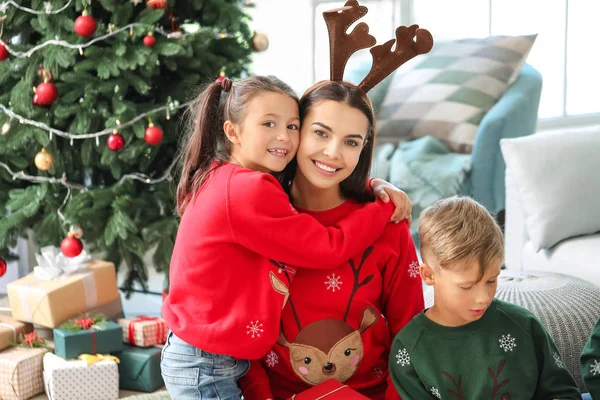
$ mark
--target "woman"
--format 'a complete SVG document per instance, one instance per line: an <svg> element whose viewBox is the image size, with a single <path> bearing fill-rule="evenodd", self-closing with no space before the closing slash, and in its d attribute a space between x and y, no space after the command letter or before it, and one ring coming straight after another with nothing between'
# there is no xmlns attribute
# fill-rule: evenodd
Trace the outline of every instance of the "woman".
<svg viewBox="0 0 600 400"><path fill-rule="evenodd" d="M278 342L263 360L253 362L252 368L240 383L246 400L285 399L332 378L344 383L372 399L398 399L398 395L388 379L388 359L392 340L402 327L424 308L421 282L418 270L418 260L406 221L396 224L389 224L382 235L365 251L360 251L340 267L328 270L298 270L290 288L290 296L282 314L281 332ZM306 92L300 101L300 114L302 122L300 146L295 161L288 166L282 180L297 210L311 215L325 225L332 225L373 199L366 186L373 152L375 119L372 105L364 92L348 82L325 81L314 86ZM365 229L369 229L368 221L364 221Z"/></svg>

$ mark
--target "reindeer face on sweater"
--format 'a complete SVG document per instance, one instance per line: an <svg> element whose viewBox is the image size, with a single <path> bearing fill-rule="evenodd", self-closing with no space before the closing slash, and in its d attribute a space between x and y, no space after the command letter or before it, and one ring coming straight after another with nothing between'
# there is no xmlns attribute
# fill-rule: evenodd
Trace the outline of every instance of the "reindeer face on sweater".
<svg viewBox="0 0 600 400"><path fill-rule="evenodd" d="M303 328L297 336L294 343L290 344L281 334L278 343L290 349L290 361L295 372L302 380L311 385L316 385L332 378L340 382L344 382L354 374L364 354L363 342L360 334L377 321L377 314L373 308L367 307L364 311L359 329L355 330L349 325L343 321L334 319L327 319L316 321Z"/></svg>
<svg viewBox="0 0 600 400"><path fill-rule="evenodd" d="M298 326L299 331L293 343L289 343L282 330L276 343L290 349L290 360L295 373L305 382L311 385L316 385L332 378L344 383L355 373L364 354L364 348L361 334L378 320L378 312L369 305L363 309L360 325L356 330L346 322L352 301L357 290L370 282L375 277L371 274L360 280L360 270L374 249L372 245L364 251L357 267L353 259L347 260L354 275L354 284L343 319L326 319L315 321L302 328L299 316L296 312L292 299L287 297Z"/></svg>

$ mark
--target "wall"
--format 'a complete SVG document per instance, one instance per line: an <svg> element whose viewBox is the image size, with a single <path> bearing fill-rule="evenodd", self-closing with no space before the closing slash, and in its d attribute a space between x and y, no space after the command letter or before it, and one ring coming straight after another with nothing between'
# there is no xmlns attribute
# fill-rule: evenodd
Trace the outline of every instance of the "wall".
<svg viewBox="0 0 600 400"><path fill-rule="evenodd" d="M304 90L313 84L313 19L312 15L313 9L312 2L308 0L255 0L256 7L248 10L253 18L250 25L255 30L268 36L270 44L268 50L255 54L251 72L256 74L267 75L275 75L290 85L298 94L302 94Z"/></svg>

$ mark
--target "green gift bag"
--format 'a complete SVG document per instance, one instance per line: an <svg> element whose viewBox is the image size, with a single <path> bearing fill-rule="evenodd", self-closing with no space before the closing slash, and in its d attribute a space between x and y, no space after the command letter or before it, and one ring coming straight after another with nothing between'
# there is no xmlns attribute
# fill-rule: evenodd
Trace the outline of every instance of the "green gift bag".
<svg viewBox="0 0 600 400"><path fill-rule="evenodd" d="M96 317L94 318L84 318L66 323L59 328L55 329L53 333L55 349L55 354L65 359L76 358L82 354L104 354L116 352L123 349L122 329L120 325L111 321L107 321L102 317Z"/></svg>
<svg viewBox="0 0 600 400"><path fill-rule="evenodd" d="M160 368L161 354L161 347L156 347L142 348L128 345L124 345L124 349L120 352L113 354L120 360L119 367L119 387L123 390L130 390L144 392L153 392L165 385L162 377Z"/></svg>

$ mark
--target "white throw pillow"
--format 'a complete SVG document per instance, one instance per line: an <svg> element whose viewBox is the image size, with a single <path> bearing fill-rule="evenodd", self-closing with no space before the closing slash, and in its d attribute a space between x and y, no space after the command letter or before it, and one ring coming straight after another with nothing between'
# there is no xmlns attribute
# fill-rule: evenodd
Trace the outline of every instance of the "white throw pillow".
<svg viewBox="0 0 600 400"><path fill-rule="evenodd" d="M515 183L525 215L525 223L529 237L536 251L551 247L562 240L577 236L600 232L600 129L592 130L588 129L574 132L563 131L550 133L543 133L521 138L501 140L501 147L507 166L514 178Z"/></svg>

